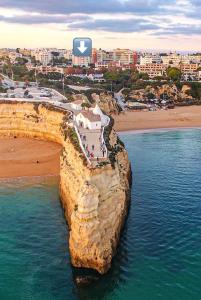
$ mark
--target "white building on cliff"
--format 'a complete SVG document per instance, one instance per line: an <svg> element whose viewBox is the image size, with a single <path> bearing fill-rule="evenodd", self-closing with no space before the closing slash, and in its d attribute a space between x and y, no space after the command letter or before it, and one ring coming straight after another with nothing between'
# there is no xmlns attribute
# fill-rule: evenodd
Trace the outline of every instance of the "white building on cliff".
<svg viewBox="0 0 201 300"><path fill-rule="evenodd" d="M75 119L78 126L84 128L84 129L95 130L101 130L102 126L101 119L100 115L96 114L89 110L83 110L76 115Z"/></svg>

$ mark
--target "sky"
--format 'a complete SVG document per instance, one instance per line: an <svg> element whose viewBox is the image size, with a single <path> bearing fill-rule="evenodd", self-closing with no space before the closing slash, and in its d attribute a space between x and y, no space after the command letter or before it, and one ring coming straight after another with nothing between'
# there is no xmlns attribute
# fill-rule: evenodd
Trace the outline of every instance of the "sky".
<svg viewBox="0 0 201 300"><path fill-rule="evenodd" d="M88 37L92 38L94 47L106 49L121 48L127 48L139 50L166 50L189 51L201 51L201 0L168 0L164 1L154 0L0 0L0 48L6 47L11 48L28 48L51 47L72 49L72 40L76 37Z"/></svg>

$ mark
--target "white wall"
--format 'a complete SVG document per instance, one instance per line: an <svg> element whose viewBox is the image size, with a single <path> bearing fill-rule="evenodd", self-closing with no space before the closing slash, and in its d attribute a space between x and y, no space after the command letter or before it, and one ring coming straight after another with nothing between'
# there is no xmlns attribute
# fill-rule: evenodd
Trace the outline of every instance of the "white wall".
<svg viewBox="0 0 201 300"><path fill-rule="evenodd" d="M101 127L101 121L93 122L92 122L85 118L82 114L78 114L76 117L76 122L78 126L80 126L82 121L83 127L84 128L89 128L91 130L99 129L100 131Z"/></svg>
<svg viewBox="0 0 201 300"><path fill-rule="evenodd" d="M76 104L72 102L71 105L72 109L77 110L82 110L82 108L81 104Z"/></svg>
<svg viewBox="0 0 201 300"><path fill-rule="evenodd" d="M98 105L96 105L95 108L91 109L95 115L99 115L101 118L101 122L103 127L107 125L108 123L108 117L104 114L103 113Z"/></svg>

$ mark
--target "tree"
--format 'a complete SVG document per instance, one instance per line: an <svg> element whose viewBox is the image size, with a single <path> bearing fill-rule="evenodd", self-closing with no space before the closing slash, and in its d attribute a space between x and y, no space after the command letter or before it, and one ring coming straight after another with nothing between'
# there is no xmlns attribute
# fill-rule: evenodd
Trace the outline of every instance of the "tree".
<svg viewBox="0 0 201 300"><path fill-rule="evenodd" d="M174 67L169 67L167 70L167 74L168 78L172 80L173 81L179 81L181 79L181 75L182 75L180 70L178 68Z"/></svg>
<svg viewBox="0 0 201 300"><path fill-rule="evenodd" d="M28 61L26 58L17 57L19 58L15 58L17 59L15 60L18 64L23 65L24 65L29 62Z"/></svg>
<svg viewBox="0 0 201 300"><path fill-rule="evenodd" d="M162 81L167 80L167 77L163 76L155 76L153 79L158 81Z"/></svg>
<svg viewBox="0 0 201 300"><path fill-rule="evenodd" d="M119 77L118 78L118 73L114 71L109 71L104 74L104 78L108 81L117 81Z"/></svg>
<svg viewBox="0 0 201 300"><path fill-rule="evenodd" d="M53 61L54 65L64 64L68 64L69 60L65 59L67 58L61 57L61 58L57 56L52 57L54 58Z"/></svg>
<svg viewBox="0 0 201 300"><path fill-rule="evenodd" d="M83 109L88 108L88 109L92 106L88 103L85 102L81 104L81 105Z"/></svg>
<svg viewBox="0 0 201 300"><path fill-rule="evenodd" d="M135 69L135 71L134 69L131 73L131 80L134 82L140 79L139 76L139 71Z"/></svg>
<svg viewBox="0 0 201 300"><path fill-rule="evenodd" d="M165 92L161 94L160 97L161 100L167 100L165 101L169 100L169 97L166 92Z"/></svg>
<svg viewBox="0 0 201 300"><path fill-rule="evenodd" d="M152 93L149 93L146 95L149 100L154 99L155 99L156 96Z"/></svg>
<svg viewBox="0 0 201 300"><path fill-rule="evenodd" d="M139 78L143 80L149 80L149 75L146 73L139 73Z"/></svg>
<svg viewBox="0 0 201 300"><path fill-rule="evenodd" d="M1 86L0 87L0 93L6 93L7 90Z"/></svg>
<svg viewBox="0 0 201 300"><path fill-rule="evenodd" d="M197 82L191 82L193 83L189 83L189 85L191 88L191 92L190 92L192 97L200 101L201 99L201 83Z"/></svg>

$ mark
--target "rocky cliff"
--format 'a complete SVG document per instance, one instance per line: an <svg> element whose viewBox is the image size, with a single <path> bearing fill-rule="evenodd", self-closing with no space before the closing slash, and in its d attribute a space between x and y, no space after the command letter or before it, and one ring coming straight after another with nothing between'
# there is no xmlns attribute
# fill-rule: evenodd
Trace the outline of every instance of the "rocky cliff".
<svg viewBox="0 0 201 300"><path fill-rule="evenodd" d="M101 163L95 167L88 165L87 161L80 148L78 140L75 132L71 125L71 113L43 103L30 103L5 100L0 102L0 136L12 137L14 136L27 137L53 141L61 144L63 148L60 160L60 190L61 200L64 208L67 221L69 225L70 237L69 244L72 264L76 267L92 268L103 274L110 268L112 258L115 253L124 221L127 211L129 195L129 189L130 167L127 154L122 143L121 143L112 129L112 127L107 130L107 142L110 147L110 161Z"/></svg>
<svg viewBox="0 0 201 300"><path fill-rule="evenodd" d="M92 95L92 99L97 103L104 113L105 112L107 114L115 114L120 112L120 108L117 103L115 99L113 97L112 93L108 92L102 92L98 94L97 93L93 93Z"/></svg>
<svg viewBox="0 0 201 300"><path fill-rule="evenodd" d="M191 86L184 84L180 89L174 84L164 84L160 86L155 86L147 85L145 88L141 89L131 90L129 94L129 99L137 100L142 101L142 100L152 98L159 99L163 98L163 94L167 98L171 100L171 101L178 102L185 100L192 100L193 98L190 94L191 90Z"/></svg>

